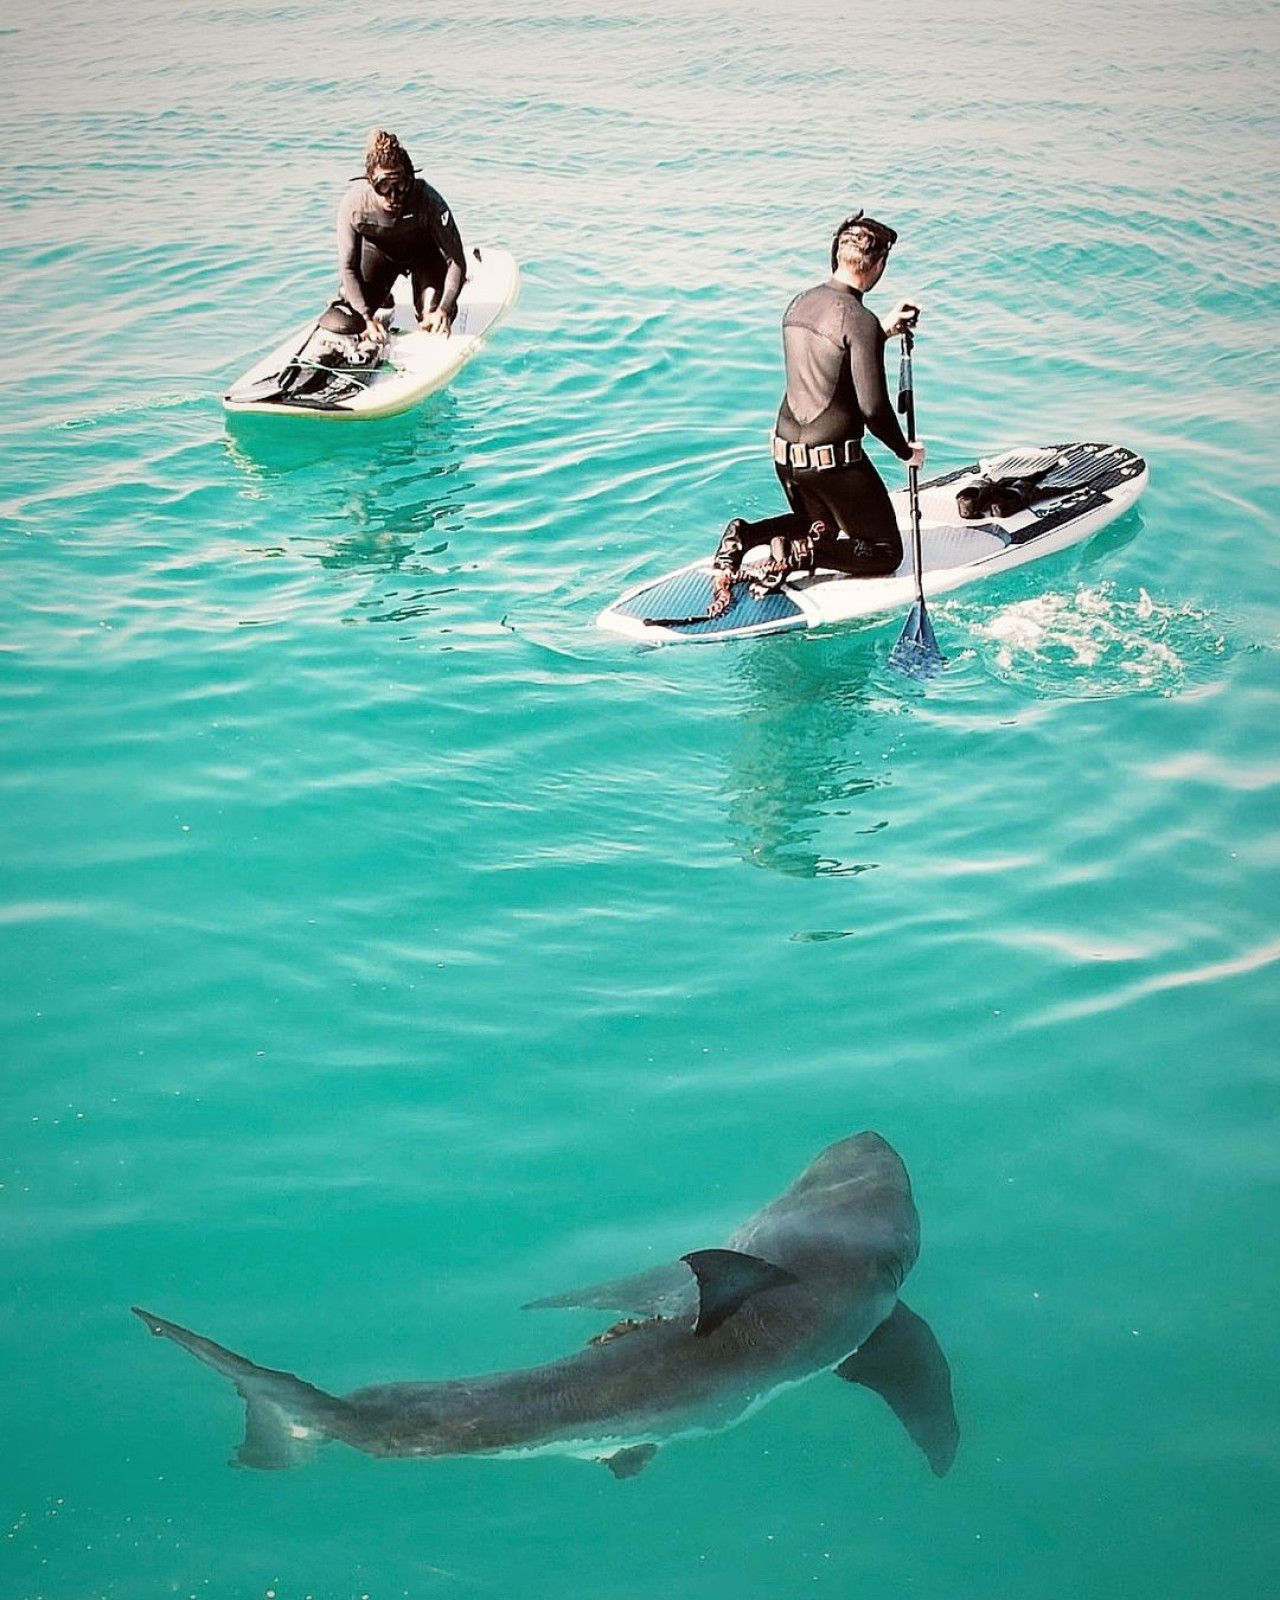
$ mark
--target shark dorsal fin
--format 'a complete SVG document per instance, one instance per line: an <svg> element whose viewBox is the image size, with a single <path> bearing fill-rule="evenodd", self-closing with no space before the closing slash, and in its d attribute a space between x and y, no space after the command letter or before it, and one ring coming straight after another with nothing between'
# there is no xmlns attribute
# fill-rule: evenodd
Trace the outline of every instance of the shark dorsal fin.
<svg viewBox="0 0 1280 1600"><path fill-rule="evenodd" d="M681 1258L692 1270L698 1282L700 1301L694 1332L697 1337L705 1337L712 1333L750 1297L763 1291L795 1283L796 1279L793 1274L758 1257L722 1248L712 1248L689 1253Z"/></svg>

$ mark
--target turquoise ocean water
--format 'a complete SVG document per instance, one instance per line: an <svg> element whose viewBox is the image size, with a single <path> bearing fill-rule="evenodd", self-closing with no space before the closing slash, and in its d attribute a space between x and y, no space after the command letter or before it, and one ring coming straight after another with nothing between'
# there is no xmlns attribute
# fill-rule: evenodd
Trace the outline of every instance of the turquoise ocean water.
<svg viewBox="0 0 1280 1600"><path fill-rule="evenodd" d="M592 4L174 5L15 0L0 31L4 301L0 553L3 1135L0 1139L0 1594L6 1597L478 1597L1159 1600L1280 1595L1277 972L1280 967L1280 467L1276 8L1251 0L922 6ZM924 1249L906 1294L948 1351L964 1437L952 1475L938 1482L877 1398L820 1376L728 1433L673 1446L632 1482L574 1460L379 1462L336 1447L293 1474L229 1471L242 1411L231 1388L130 1317L137 1302L330 1389L527 1365L571 1350L602 1325L592 1313L520 1311L521 1302L715 1243L832 1139L869 1126L893 1141L914 1177ZM899 622L732 647L645 653L596 631L593 615L625 585L706 550L729 515L779 508L764 441L779 396L781 309L823 273L831 224L859 203L903 233L878 299L918 296L917 403L934 470L1019 442L1114 438L1149 457L1152 483L1137 511L1086 545L930 608L950 666L924 685L888 665ZM523 264L523 296L485 354L418 414L365 428L227 426L219 391L332 292L332 213L372 123L391 125L455 207L468 242L506 245Z"/></svg>

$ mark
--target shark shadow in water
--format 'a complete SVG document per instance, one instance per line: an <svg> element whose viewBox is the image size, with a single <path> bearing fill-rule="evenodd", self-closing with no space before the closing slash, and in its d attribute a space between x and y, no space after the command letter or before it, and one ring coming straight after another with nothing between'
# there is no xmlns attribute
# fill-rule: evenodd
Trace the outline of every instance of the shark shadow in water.
<svg viewBox="0 0 1280 1600"><path fill-rule="evenodd" d="M280 1371L265 1368L148 1311L133 1308L152 1333L173 1341L231 1380L247 1405L246 1434L234 1461L245 1467L274 1470L303 1463L331 1439L379 1457L563 1454L603 1460L619 1479L641 1471L662 1443L729 1427L793 1384L827 1371L876 1391L890 1405L939 1477L952 1465L959 1438L948 1365L930 1328L897 1295L919 1252L919 1224L906 1169L879 1134L864 1132L835 1143L819 1154L787 1190L735 1230L723 1248L697 1250L663 1268L532 1303L533 1307L589 1307L627 1313L575 1355L529 1369L444 1381L383 1383L337 1397Z"/></svg>

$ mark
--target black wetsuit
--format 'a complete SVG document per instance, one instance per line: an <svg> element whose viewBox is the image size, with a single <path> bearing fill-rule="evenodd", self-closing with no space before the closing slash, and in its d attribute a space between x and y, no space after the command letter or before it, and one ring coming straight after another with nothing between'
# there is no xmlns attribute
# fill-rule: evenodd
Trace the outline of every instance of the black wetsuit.
<svg viewBox="0 0 1280 1600"><path fill-rule="evenodd" d="M775 535L808 536L814 522L823 525L813 544L812 564L864 577L893 572L903 559L901 536L887 489L861 447L866 429L904 462L911 453L890 400L884 373L885 335L876 316L863 305L862 292L834 278L795 297L782 319L787 384L775 429L775 468L793 515L728 526L715 565L735 571L744 550ZM813 457L812 447L830 447Z"/></svg>
<svg viewBox="0 0 1280 1600"><path fill-rule="evenodd" d="M459 230L441 194L419 177L394 217L378 200L366 179L354 180L343 197L337 216L337 239L342 301L367 320L386 302L397 279L404 273L410 276L415 311L420 318L434 299L434 307L451 317L466 276L465 259Z"/></svg>

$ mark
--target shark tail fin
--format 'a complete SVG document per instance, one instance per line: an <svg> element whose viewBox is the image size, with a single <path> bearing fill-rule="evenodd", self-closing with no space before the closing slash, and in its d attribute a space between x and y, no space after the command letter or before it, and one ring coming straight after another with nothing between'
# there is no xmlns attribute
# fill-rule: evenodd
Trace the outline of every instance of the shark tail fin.
<svg viewBox="0 0 1280 1600"><path fill-rule="evenodd" d="M341 1435L339 1425L346 1410L344 1402L288 1374L264 1368L185 1328L134 1306L133 1311L155 1336L167 1338L231 1380L246 1405L246 1434L233 1459L235 1465L262 1470L280 1470L308 1462L329 1438Z"/></svg>
<svg viewBox="0 0 1280 1600"><path fill-rule="evenodd" d="M951 1468L958 1446L959 1428L954 1408L949 1365L929 1325L899 1300L892 1314L864 1341L863 1345L835 1368L837 1375L849 1382L858 1383L880 1394L924 1453L935 1475L941 1477Z"/></svg>

